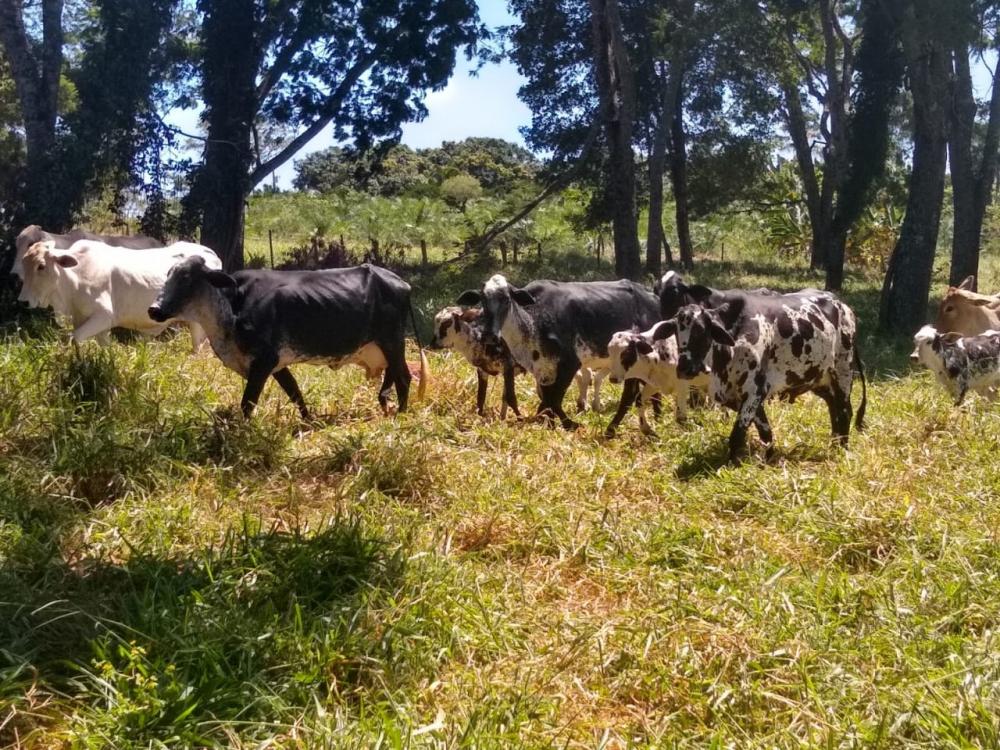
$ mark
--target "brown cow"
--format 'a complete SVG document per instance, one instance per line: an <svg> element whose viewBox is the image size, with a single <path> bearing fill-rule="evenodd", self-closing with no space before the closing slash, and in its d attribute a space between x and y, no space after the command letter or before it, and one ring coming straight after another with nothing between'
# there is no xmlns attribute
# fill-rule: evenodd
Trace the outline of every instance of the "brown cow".
<svg viewBox="0 0 1000 750"><path fill-rule="evenodd" d="M975 276L969 276L957 287L948 287L939 307L935 328L939 331L960 333L964 336L975 336L991 329L1000 329L1000 295L984 295L974 292Z"/></svg>

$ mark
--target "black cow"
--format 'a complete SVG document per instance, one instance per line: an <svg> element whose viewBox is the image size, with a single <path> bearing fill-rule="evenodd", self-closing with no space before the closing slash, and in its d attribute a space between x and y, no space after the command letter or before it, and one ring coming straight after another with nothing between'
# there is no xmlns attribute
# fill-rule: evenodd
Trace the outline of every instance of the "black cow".
<svg viewBox="0 0 1000 750"><path fill-rule="evenodd" d="M602 370L610 367L607 346L614 332L636 326L644 330L657 321L658 300L639 285L627 280L612 282L559 282L544 280L531 282L523 288L512 287L502 275L496 275L487 281L481 291L468 290L457 299L460 306L482 304L486 329L503 338L516 363L535 377L541 398L538 414L548 418L557 417L567 430L578 426L563 410L562 403L566 392L580 367Z"/></svg>
<svg viewBox="0 0 1000 750"><path fill-rule="evenodd" d="M404 334L407 313L413 321L409 285L390 271L366 264L351 268L316 271L241 271L231 275L207 268L199 257L184 260L172 269L164 287L147 314L156 322L174 318L198 322L206 329L213 350L225 365L248 379L240 405L246 417L252 413L268 377L272 375L306 419L309 411L288 366L300 362L313 362L337 368L349 364L361 365L370 374L385 372L378 399L385 412L390 389L395 385L400 413L406 409L411 377L405 358ZM420 352L420 385L422 391L427 381L426 357Z"/></svg>
<svg viewBox="0 0 1000 750"><path fill-rule="evenodd" d="M729 440L730 460L735 460L743 447L750 423L755 425L770 454L773 437L763 404L769 397L782 396L790 399L807 392L814 392L827 403L835 439L846 446L852 416L851 393L855 367L862 378L862 400L857 413L856 428L861 431L867 402L864 372L856 344L856 317L851 309L831 294L810 289L783 295L726 292L720 306L708 309L695 305L684 306L673 319L660 323L652 335L655 340L677 335L679 353L677 371L679 378L694 378L710 371L710 392L717 401L739 413Z"/></svg>

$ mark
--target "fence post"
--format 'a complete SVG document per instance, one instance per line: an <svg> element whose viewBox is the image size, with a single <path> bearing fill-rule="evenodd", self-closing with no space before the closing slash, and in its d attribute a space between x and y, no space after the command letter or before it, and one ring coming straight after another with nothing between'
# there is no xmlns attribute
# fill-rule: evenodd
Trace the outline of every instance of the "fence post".
<svg viewBox="0 0 1000 750"><path fill-rule="evenodd" d="M268 236L270 255L270 264L272 271L275 266L274 258L273 241L272 230L268 228Z"/></svg>

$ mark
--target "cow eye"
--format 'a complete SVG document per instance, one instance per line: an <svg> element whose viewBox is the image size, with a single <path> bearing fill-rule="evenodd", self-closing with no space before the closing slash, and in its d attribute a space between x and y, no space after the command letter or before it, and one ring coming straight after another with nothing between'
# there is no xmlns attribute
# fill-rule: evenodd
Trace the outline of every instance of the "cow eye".
<svg viewBox="0 0 1000 750"><path fill-rule="evenodd" d="M944 308L945 313L949 313L953 312L954 308L952 305L949 305Z"/></svg>

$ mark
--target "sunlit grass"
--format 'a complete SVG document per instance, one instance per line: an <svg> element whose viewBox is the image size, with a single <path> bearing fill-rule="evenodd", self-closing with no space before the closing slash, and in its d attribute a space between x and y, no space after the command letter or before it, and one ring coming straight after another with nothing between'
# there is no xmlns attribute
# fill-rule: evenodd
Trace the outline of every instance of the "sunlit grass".
<svg viewBox="0 0 1000 750"><path fill-rule="evenodd" d="M722 464L732 414L719 410L697 411L683 428L661 418L656 439L643 437L631 416L613 441L601 437L610 414L584 414L576 434L498 419L499 394L494 384L487 420L474 415L475 374L456 356L432 352L430 396L405 415L384 419L361 371L302 366L295 371L318 420L307 426L273 382L249 424L236 414L243 382L210 355L189 356L187 335L73 351L58 338L7 337L0 353L0 744L85 747L244 747L445 746L990 747L1000 743L1000 673L995 635L1000 614L999 407L975 398L958 411L927 374L908 369L906 341L887 341L874 333L877 278L855 274L845 295L862 317L862 343L872 369L868 427L845 453L831 445L826 407L814 397L769 406L778 455L766 464L757 443L739 467ZM820 282L804 270L744 262L703 264L697 279L723 285L794 287ZM432 282L414 272L415 300L423 317L492 269L444 268ZM560 274L557 264L506 269L513 278ZM519 397L529 410L535 401L530 382L519 380ZM577 274L601 273L574 260Z"/></svg>

